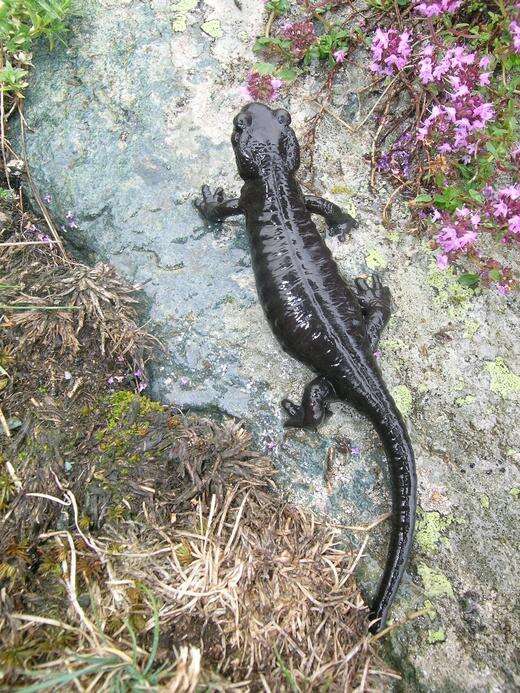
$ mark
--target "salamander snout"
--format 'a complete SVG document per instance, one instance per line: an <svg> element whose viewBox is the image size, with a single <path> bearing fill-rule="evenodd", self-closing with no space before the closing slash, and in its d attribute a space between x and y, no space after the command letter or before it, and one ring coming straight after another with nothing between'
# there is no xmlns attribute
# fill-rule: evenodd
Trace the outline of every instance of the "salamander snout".
<svg viewBox="0 0 520 693"><path fill-rule="evenodd" d="M291 124L291 117L288 111L284 109L272 109L265 105L260 103L253 102L243 107L241 111L235 116L233 123L235 132L241 133L247 130L258 140L267 143L277 143L282 133Z"/></svg>
<svg viewBox="0 0 520 693"><path fill-rule="evenodd" d="M272 160L277 157L289 165L289 170L294 170L299 160L299 148L295 135L290 126L291 117L288 111L284 109L273 109L261 103L253 102L243 107L233 120L233 131L231 139L236 156L239 170L243 178L252 178L261 173L260 168L267 159Z"/></svg>

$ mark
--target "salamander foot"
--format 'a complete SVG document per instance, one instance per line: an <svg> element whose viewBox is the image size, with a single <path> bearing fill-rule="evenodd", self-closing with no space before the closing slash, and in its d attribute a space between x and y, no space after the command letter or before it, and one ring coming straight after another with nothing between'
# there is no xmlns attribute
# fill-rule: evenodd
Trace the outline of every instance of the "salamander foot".
<svg viewBox="0 0 520 693"><path fill-rule="evenodd" d="M354 279L354 288L365 317L368 337L374 352L377 348L381 334L389 319L391 314L391 306L392 300L389 288L383 285L379 274L374 274L371 285L364 279L360 278Z"/></svg>
<svg viewBox="0 0 520 693"><path fill-rule="evenodd" d="M298 405L288 399L282 400L282 406L290 417L284 423L284 427L289 428L305 428L315 429L332 415L328 403L335 398L335 393L333 388L326 378L321 377L317 377L305 387L301 405Z"/></svg>

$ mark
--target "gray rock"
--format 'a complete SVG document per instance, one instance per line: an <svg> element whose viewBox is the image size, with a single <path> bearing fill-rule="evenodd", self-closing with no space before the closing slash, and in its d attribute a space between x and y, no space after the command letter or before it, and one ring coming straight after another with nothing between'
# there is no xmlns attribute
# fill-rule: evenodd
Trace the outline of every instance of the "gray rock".
<svg viewBox="0 0 520 693"><path fill-rule="evenodd" d="M348 524L369 522L389 509L384 456L371 426L347 406L337 406L334 416L320 434L283 432L279 401L288 394L297 398L310 374L281 351L267 327L256 297L243 221L231 221L220 228L207 228L191 206L202 182L235 193L240 189L229 140L231 118L245 100L238 90L254 60L250 43L262 26L262 2L244 2L242 12L230 2L107 0L102 4L88 2L75 22L66 48L37 52L26 107L28 160L41 194L52 196L51 210L64 225L64 235L83 252L109 260L129 279L144 283L152 320L168 349L155 366L151 387L152 394L175 404L238 417L252 427L259 443L276 456L284 484L295 499ZM390 193L380 181L376 195L368 189L368 167L362 156L371 149L368 126L351 135L327 115L318 129L314 187L357 214L362 224L348 243L329 242L338 261L347 276L381 270L398 306L381 344L383 373L408 419L416 452L422 512L414 558L393 614L398 619L426 605L430 613L393 633L388 652L404 672L409 689L435 691L493 691L514 689L513 646L518 637L518 619L512 608L518 596L517 546L520 442L518 432L519 369L517 299L464 291L449 274L432 269L432 256L425 244L406 232L407 216L397 203L393 214L397 227L388 233L380 224L381 211ZM373 102L363 98L358 109L351 96L367 77L365 70L349 68L338 85L332 107L359 125ZM314 106L303 98L315 84L310 78L287 91L280 103L292 111L296 130L301 134ZM387 543L382 525L371 534L362 579L370 592L379 576ZM324 460L332 445L338 448L332 478L324 480ZM361 454L344 454L341 442L348 438Z"/></svg>

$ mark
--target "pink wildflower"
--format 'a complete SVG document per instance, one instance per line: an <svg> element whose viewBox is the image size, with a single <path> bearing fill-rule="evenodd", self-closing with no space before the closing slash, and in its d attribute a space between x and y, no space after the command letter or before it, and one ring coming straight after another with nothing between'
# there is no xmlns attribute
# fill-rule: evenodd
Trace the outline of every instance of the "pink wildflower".
<svg viewBox="0 0 520 693"><path fill-rule="evenodd" d="M448 257L446 254L442 253L436 256L436 263L438 268L442 270L447 268L448 264Z"/></svg>
<svg viewBox="0 0 520 693"><path fill-rule="evenodd" d="M520 141L513 146L513 147L510 152L510 155L512 163L518 166L520 166Z"/></svg>
<svg viewBox="0 0 520 693"><path fill-rule="evenodd" d="M340 64L344 62L346 58L346 51L343 49L337 49L333 54L334 60L335 58L336 63Z"/></svg>
<svg viewBox="0 0 520 693"><path fill-rule="evenodd" d="M452 13L458 10L462 4L462 0L414 0L414 4L415 10L424 16L429 17L439 16L440 14L447 13Z"/></svg>
<svg viewBox="0 0 520 693"><path fill-rule="evenodd" d="M475 243L480 222L480 216L477 214L472 214L468 208L464 207L455 211L454 217L450 217L446 212L441 217L444 223L436 239L443 252L437 259L438 266L443 267L447 266L448 254L457 254Z"/></svg>
<svg viewBox="0 0 520 693"><path fill-rule="evenodd" d="M403 69L408 63L412 51L410 42L411 36L410 32L405 31L400 34L394 28L387 31L377 28L373 39L371 48L373 61L369 68L374 72L380 75L392 75Z"/></svg>
<svg viewBox="0 0 520 693"><path fill-rule="evenodd" d="M509 26L509 30L512 36L513 46L515 52L520 54L520 24L517 20L512 20Z"/></svg>
<svg viewBox="0 0 520 693"><path fill-rule="evenodd" d="M459 154L463 160L468 161L477 153L480 142L479 132L485 128L488 122L494 118L494 109L491 103L484 102L479 93L471 96L459 97L449 105L433 106L430 113L420 125L417 132L417 140L436 143L438 151L443 154L454 153Z"/></svg>
<svg viewBox="0 0 520 693"><path fill-rule="evenodd" d="M316 40L313 23L309 20L293 23L287 22L282 26L282 36L291 41L291 51L295 58L299 59L303 58L307 50Z"/></svg>
<svg viewBox="0 0 520 693"><path fill-rule="evenodd" d="M250 72L246 83L241 90L246 97L254 100L265 101L275 101L278 97L279 91L283 83L281 80L270 75L262 75L257 72Z"/></svg>

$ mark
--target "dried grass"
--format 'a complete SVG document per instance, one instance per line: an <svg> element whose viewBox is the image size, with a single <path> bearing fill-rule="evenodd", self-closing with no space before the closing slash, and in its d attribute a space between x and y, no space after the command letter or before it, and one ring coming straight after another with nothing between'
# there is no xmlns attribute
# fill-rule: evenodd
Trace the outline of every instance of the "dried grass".
<svg viewBox="0 0 520 693"><path fill-rule="evenodd" d="M37 614L12 614L0 621L0 630L13 648L20 635L12 624L23 621L24 638L40 641L50 628L67 634L68 643L32 672L49 687L56 685L56 670L68 672L83 690L110 691L115 684L129 686L140 677L154 690L193 691L207 685L213 690L328 691L379 690L392 672L387 672L367 634L366 611L352 572L365 546L355 553L345 548L338 530L318 521L312 514L284 501L274 486L275 471L270 461L250 450L250 435L234 421L221 424L191 417L179 420L167 437L158 435L159 446L174 464L169 479L155 485L152 495L130 521L107 523L102 536L93 536L79 524L85 510L70 489L55 476L55 485L26 495L20 503L54 505L59 512L55 521L63 527L63 511L68 512L68 529L48 528L38 539L53 544L69 606L52 621ZM81 606L80 593L88 592L89 607ZM141 624L138 636L130 624L138 618Z"/></svg>
<svg viewBox="0 0 520 693"><path fill-rule="evenodd" d="M113 267L99 262L93 267L77 263L62 254L57 246L24 244L28 232L16 232L10 238L10 243L2 251L3 264L0 279L0 302L4 320L0 322L0 330L18 329L22 346L48 349L61 354L75 354L79 349L83 330L87 324L89 335L97 337L92 344L100 354L111 356L116 354L139 361L144 350L151 345L152 339L138 324L138 287L131 286L119 277ZM11 245L19 241L23 245Z"/></svg>

